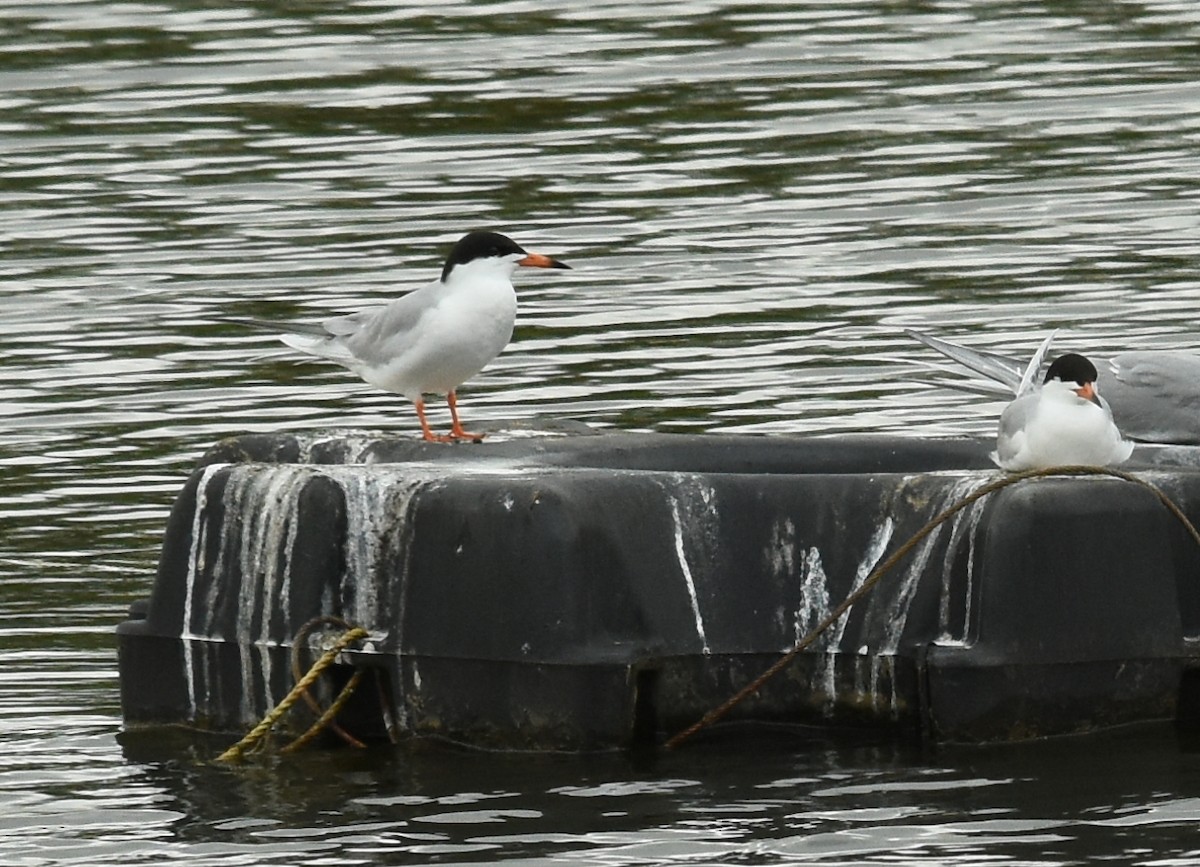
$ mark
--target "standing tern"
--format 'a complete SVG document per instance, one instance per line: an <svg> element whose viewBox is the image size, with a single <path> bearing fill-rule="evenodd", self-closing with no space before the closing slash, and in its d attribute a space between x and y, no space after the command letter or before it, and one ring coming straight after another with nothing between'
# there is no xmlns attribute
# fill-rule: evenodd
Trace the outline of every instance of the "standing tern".
<svg viewBox="0 0 1200 867"><path fill-rule="evenodd" d="M1096 390L1097 369L1087 358L1074 352L1060 356L1050 366L1040 387L1032 384L1030 374L1035 374L1050 343L1049 337L1027 368L1019 394L1002 412L993 460L1004 470L1017 471L1067 465L1087 465L1104 466L1120 463L1129 458L1134 445L1124 439L1113 420L1112 412Z"/></svg>
<svg viewBox="0 0 1200 867"><path fill-rule="evenodd" d="M1132 439L1144 442L1190 445L1200 444L1200 355L1182 351L1141 350L1121 353L1107 359L1097 359L1098 386L1103 392L1119 429ZM998 354L976 350L908 329L908 335L998 384L1008 393L1019 380L1023 366L1020 361ZM998 389L993 386L983 386L992 392Z"/></svg>
<svg viewBox="0 0 1200 867"><path fill-rule="evenodd" d="M483 437L462 428L457 411L456 388L479 372L498 355L511 340L518 305L511 278L517 266L566 269L570 266L548 256L528 252L503 234L475 230L462 237L450 251L438 280L402 295L386 305L328 319L312 327L293 327L279 339L294 349L335 362L351 370L368 383L405 397L414 404L425 440L443 442ZM425 394L446 394L453 425L448 436L433 433L425 416ZM278 325L257 320L234 320L248 326L278 330Z"/></svg>

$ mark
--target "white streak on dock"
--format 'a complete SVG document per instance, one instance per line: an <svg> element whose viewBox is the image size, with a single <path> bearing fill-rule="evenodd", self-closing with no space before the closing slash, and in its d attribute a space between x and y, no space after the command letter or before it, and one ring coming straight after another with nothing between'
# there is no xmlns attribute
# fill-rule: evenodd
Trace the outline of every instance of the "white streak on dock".
<svg viewBox="0 0 1200 867"><path fill-rule="evenodd" d="M860 589L868 576L874 571L887 549L895 529L894 520L889 516L877 527L867 544L862 560L859 562L852 585L847 594L848 598ZM827 663L825 675L825 685L827 693L831 700L836 694L836 660L840 645L845 633L851 612L847 612L830 628L831 636L827 645Z"/></svg>
<svg viewBox="0 0 1200 867"><path fill-rule="evenodd" d="M203 469L197 485L191 531L191 545L185 585L184 602L180 632L183 647L184 665L189 707L190 719L195 719L197 713L193 647L192 642L200 637L195 634L192 625L196 576L206 570L206 554L207 526L204 520L207 507L208 485L215 474L228 466L227 464L211 464Z"/></svg>
<svg viewBox="0 0 1200 867"><path fill-rule="evenodd" d="M345 495L346 509L345 574L342 584L343 617L353 625L365 627L381 639L386 637L385 624L379 614L379 585L383 580L381 564L386 526L382 523L391 518L390 497L394 480L388 476L352 472L338 474L337 479Z"/></svg>
<svg viewBox="0 0 1200 867"><path fill-rule="evenodd" d="M696 627L702 646L702 652L706 655L711 652L705 631L694 580L685 549L683 524L677 500L671 498L671 510L674 529L674 538L676 554L689 596Z"/></svg>
<svg viewBox="0 0 1200 867"><path fill-rule="evenodd" d="M715 502L715 491L704 476L690 473L672 473L662 488L671 512L675 553L686 588L702 653L706 655L712 653L704 622L697 587L697 575L702 579L713 570L719 542L719 517Z"/></svg>
<svg viewBox="0 0 1200 867"><path fill-rule="evenodd" d="M972 611L974 572L974 542L981 519L986 507L986 500L980 500L969 506L965 519L959 518L955 520L951 537L947 547L943 568L943 578L939 611L939 626L941 631L934 643L944 646L954 645L965 646L968 640ZM966 535L968 546L963 606L963 632L961 636L955 637L950 634L950 593L954 578L953 567L957 551Z"/></svg>
<svg viewBox="0 0 1200 867"><path fill-rule="evenodd" d="M930 533L913 554L905 573L894 603L894 615L891 619L882 645L879 652L883 654L896 654L908 617L911 603L922 577L927 570L928 564L946 525L942 524ZM972 475L960 479L950 487L935 505L932 513L937 514L968 496L990 480L986 476ZM955 529L964 518L960 512L952 521Z"/></svg>
<svg viewBox="0 0 1200 867"><path fill-rule="evenodd" d="M191 531L191 545L186 582L181 634L185 638L193 638L200 637L193 630L194 595L197 575L204 572L207 568L206 555L207 527L204 519L207 508L208 490L209 483L214 475L228 466L224 464L213 464L204 468L198 482Z"/></svg>
<svg viewBox="0 0 1200 867"><path fill-rule="evenodd" d="M791 586L796 578L796 549L795 528L791 518L784 517L773 522L770 537L764 552L764 561L765 567L781 588ZM782 641L786 634L789 613L781 593L780 602L774 613L775 625ZM788 650L793 644L785 641L782 650ZM795 622L796 611L793 615L793 626Z"/></svg>
<svg viewBox="0 0 1200 867"><path fill-rule="evenodd" d="M267 647L282 645L294 627L287 623L286 609L279 617L283 635L273 635L271 629L274 616L279 609L279 601L290 581L292 545L296 537L301 491L316 475L310 466L279 465L274 467L239 468L230 479L230 489L236 481L236 492L227 488L226 509L236 511L240 535L237 568L239 578L237 610L235 620L235 638L242 651L242 712L244 720L253 720L274 703L271 693L272 657ZM255 643L260 649L258 668L263 682L262 708L251 703L255 694L254 669L250 648ZM254 620L259 620L258 632L254 635Z"/></svg>
<svg viewBox="0 0 1200 867"><path fill-rule="evenodd" d="M794 617L794 636L793 647L819 623L828 616L831 610L827 579L819 549L811 546L806 553L801 567L800 578L801 600ZM828 633L817 641L828 644Z"/></svg>
<svg viewBox="0 0 1200 867"><path fill-rule="evenodd" d="M388 545L404 540L410 509L416 495L439 476L429 469L415 471L406 464L403 474L369 473L332 467L324 468L343 490L346 504L345 572L340 589L342 616L351 623L371 631L371 642L376 645L389 639L391 626L402 623L399 583L403 576L392 574L391 566L403 566L405 558L401 556L398 564L387 563ZM397 609L389 614L380 608L394 604ZM390 533L400 532L399 540L391 540Z"/></svg>
<svg viewBox="0 0 1200 867"><path fill-rule="evenodd" d="M242 684L240 712L244 720L252 721L275 702L271 694L272 660L268 647L282 645L284 637L271 632L276 613L283 607L279 622L284 633L291 629L285 613L290 581L290 556L296 539L300 491L316 474L311 467L292 465L219 465L206 466L201 475L192 527L192 545L186 581L181 632L190 711L194 720L199 713L196 665L202 663L204 696L210 696L215 686L207 682L208 658L195 656L196 642L236 642L238 649ZM224 511L223 532L236 535L232 540L221 538L215 562L208 562L210 531L207 509L209 501L208 488L215 472L229 471L221 503ZM236 593L236 610L229 612L229 593ZM259 692L256 674L262 678L261 705L256 700ZM255 662L252 644L261 648ZM203 594L197 590L202 581L207 582Z"/></svg>
<svg viewBox="0 0 1200 867"><path fill-rule="evenodd" d="M895 713L899 705L896 691L894 659L898 652L914 597L922 579L928 571L930 560L939 543L945 523L931 532L910 556L910 560L891 604L891 614L879 647L874 656L871 677L870 690L873 705L878 707L881 700L879 693L879 677L885 675L890 686L889 705ZM987 477L973 474L959 479L931 504L931 517L964 498L989 481ZM951 521L956 535L964 516L960 513ZM953 554L949 552L946 557L952 558Z"/></svg>

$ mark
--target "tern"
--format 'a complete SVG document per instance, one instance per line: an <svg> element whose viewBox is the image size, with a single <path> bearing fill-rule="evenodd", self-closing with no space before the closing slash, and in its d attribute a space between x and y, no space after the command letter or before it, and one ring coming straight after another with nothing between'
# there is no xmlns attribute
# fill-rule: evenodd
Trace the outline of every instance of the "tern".
<svg viewBox="0 0 1200 867"><path fill-rule="evenodd" d="M1093 363L1080 354L1068 353L1057 358L1050 366L1040 387L1031 384L1032 375L1023 376L1024 387L1001 414L997 438L997 448L991 457L1003 470L1018 471L1068 465L1105 466L1122 463L1130 457L1134 444L1124 439L1113 419L1112 413L1096 388L1097 370ZM1027 374L1035 374L1050 343L1049 337L1027 368Z"/></svg>
<svg viewBox="0 0 1200 867"><path fill-rule="evenodd" d="M1109 358L1096 358L1097 384L1111 408L1116 424L1126 437L1142 442L1187 445L1200 445L1200 355L1183 351L1139 350L1120 353ZM979 390L1009 394L1021 377L1023 362L1006 356L977 350L908 329L908 335L991 380Z"/></svg>
<svg viewBox="0 0 1200 867"><path fill-rule="evenodd" d="M278 338L290 348L340 364L370 384L408 399L415 407L425 441L479 440L484 436L463 429L457 411L457 388L491 362L511 340L518 304L511 278L517 267L566 269L570 266L548 256L528 252L505 235L487 231L471 231L452 247L438 280L411 291L385 305L326 320L314 326L290 326ZM428 394L446 395L453 424L448 435L434 434L426 419L424 397ZM280 325L258 320L236 320L239 324L279 331Z"/></svg>

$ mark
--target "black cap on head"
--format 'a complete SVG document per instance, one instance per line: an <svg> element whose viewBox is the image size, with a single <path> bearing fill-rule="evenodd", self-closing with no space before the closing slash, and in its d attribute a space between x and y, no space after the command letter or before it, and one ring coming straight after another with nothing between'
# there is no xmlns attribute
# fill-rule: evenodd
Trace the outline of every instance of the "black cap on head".
<svg viewBox="0 0 1200 867"><path fill-rule="evenodd" d="M1052 379L1057 379L1065 383L1073 382L1080 386L1097 381L1098 372L1094 365L1084 356L1074 353L1068 353L1059 357L1052 363L1047 371L1044 382L1048 382Z"/></svg>
<svg viewBox="0 0 1200 867"><path fill-rule="evenodd" d="M498 233L486 231L472 231L459 240L451 250L444 264L441 280L445 281L454 267L481 258L499 257L514 254L526 255L526 251L508 237Z"/></svg>

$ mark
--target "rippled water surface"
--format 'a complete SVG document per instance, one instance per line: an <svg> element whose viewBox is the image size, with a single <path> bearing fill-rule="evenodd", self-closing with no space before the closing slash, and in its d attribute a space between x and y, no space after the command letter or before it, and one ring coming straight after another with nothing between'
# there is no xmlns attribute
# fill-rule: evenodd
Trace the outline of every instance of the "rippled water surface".
<svg viewBox="0 0 1200 867"><path fill-rule="evenodd" d="M180 736L121 736L112 627L149 587L166 510L197 455L214 440L237 432L341 427L417 431L404 402L221 321L220 316L311 319L380 302L435 276L448 245L470 227L496 228L576 269L520 275L521 312L513 345L460 395L466 420L485 426L546 414L614 428L779 433L890 431L915 435L987 431L999 406L916 383L913 362L931 359L899 330L924 327L1021 355L1054 326L1072 348L1195 347L1200 255L1200 6L1190 0L1131 2L597 2L95 3L64 1L0 6L0 469L0 863L318 864L531 862L660 863L1074 863L1107 856L1129 863L1184 864L1199 858L1200 766L1170 738L1129 733L1099 743L921 754L897 744L860 746L791 739L725 749L700 746L644 766L627 757L495 757L430 746L399 755L315 754L234 773L205 764L222 745Z"/></svg>

